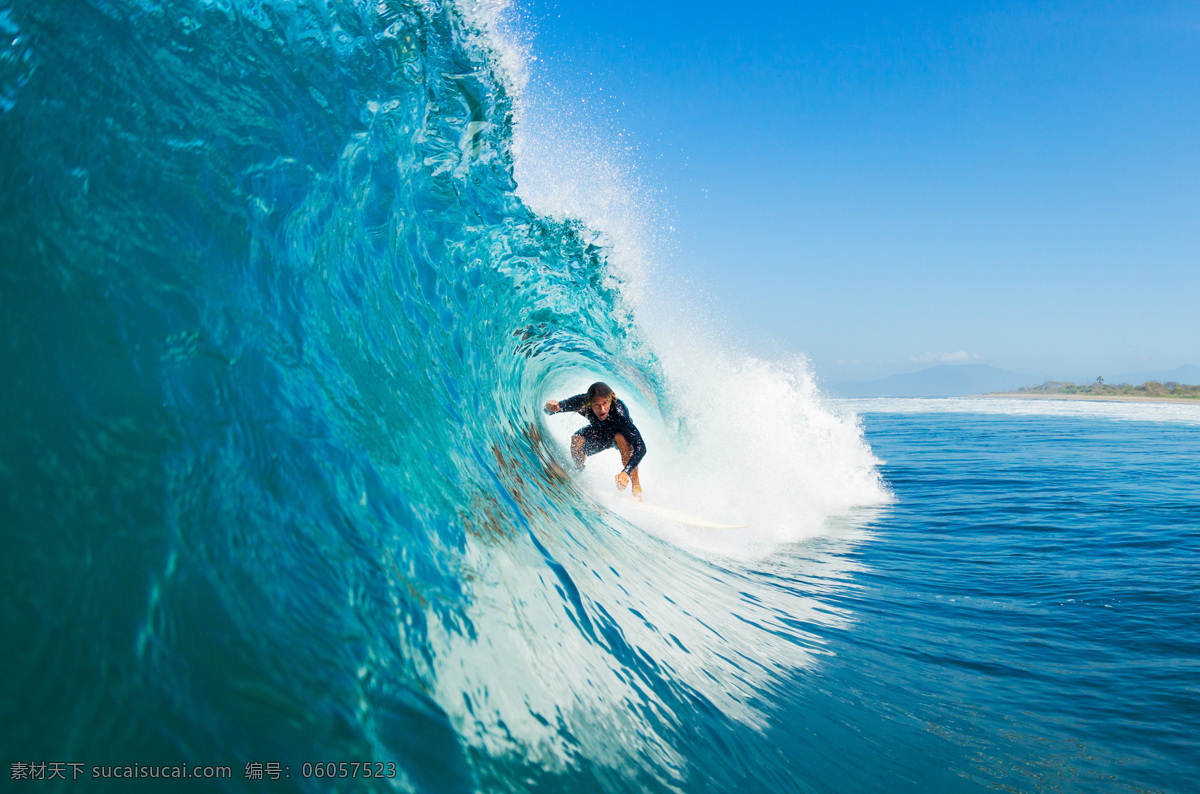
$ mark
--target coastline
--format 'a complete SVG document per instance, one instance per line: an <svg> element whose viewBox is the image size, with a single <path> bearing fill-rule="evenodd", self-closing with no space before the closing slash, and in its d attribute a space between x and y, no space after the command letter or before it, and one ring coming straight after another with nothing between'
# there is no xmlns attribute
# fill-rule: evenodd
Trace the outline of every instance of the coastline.
<svg viewBox="0 0 1200 794"><path fill-rule="evenodd" d="M1116 395L1043 394L1037 394L1013 392L974 395L981 398L1005 399L1097 401L1130 402L1149 402L1200 405L1200 399L1181 397Z"/></svg>

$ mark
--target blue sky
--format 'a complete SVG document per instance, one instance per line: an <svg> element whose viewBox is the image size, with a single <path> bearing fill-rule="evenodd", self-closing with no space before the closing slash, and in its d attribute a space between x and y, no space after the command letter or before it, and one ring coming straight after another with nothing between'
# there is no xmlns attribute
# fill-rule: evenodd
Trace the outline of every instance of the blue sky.
<svg viewBox="0 0 1200 794"><path fill-rule="evenodd" d="M536 57L529 98L537 106L539 86L554 85L553 103L587 115L617 146L629 141L640 180L658 190L670 216L671 263L708 294L739 336L805 353L827 381L873 378L947 361L980 363L1047 377L1087 377L1200 364L1200 10L1196 3L740 3L515 0Z"/></svg>

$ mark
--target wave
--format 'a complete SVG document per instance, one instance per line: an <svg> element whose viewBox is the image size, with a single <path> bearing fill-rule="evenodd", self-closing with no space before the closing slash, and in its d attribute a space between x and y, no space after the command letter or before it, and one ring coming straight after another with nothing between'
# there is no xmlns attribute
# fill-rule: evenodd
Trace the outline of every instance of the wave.
<svg viewBox="0 0 1200 794"><path fill-rule="evenodd" d="M0 474L5 480L6 628L30 643L0 665L15 696L7 743L26 752L103 758L396 759L402 784L417 789L523 788L529 780L581 775L601 786L678 786L713 761L695 753L695 734L727 724L762 730L773 680L820 654L819 627L847 620L818 601L855 567L841 549L861 538L856 511L888 500L856 419L823 400L804 362L772 363L743 356L637 298L652 276L619 229L540 205L518 186L519 55L487 26L494 15L438 2L333 3L93 0L82 4L18 2L0 11L6 42L0 56L4 367ZM751 532L724 536L628 518L598 481L566 475L568 420L543 417L538 406L602 378L615 385L650 442L642 479L662 500L753 523Z"/></svg>

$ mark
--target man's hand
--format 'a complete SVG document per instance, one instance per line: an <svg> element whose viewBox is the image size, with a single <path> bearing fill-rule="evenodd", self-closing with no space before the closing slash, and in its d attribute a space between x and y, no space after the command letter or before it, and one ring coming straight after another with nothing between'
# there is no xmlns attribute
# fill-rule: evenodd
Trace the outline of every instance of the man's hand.
<svg viewBox="0 0 1200 794"><path fill-rule="evenodd" d="M618 490L624 490L630 483L630 477L625 471L619 471L615 477Z"/></svg>
<svg viewBox="0 0 1200 794"><path fill-rule="evenodd" d="M560 408L558 401L551 400L546 403L545 408L545 412L548 414L553 414L559 412Z"/></svg>

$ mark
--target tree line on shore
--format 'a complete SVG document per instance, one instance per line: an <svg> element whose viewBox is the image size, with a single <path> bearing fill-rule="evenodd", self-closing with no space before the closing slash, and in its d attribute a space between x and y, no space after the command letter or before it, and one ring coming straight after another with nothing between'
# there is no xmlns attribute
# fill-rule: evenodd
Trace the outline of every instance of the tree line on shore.
<svg viewBox="0 0 1200 794"><path fill-rule="evenodd" d="M1017 393L1044 394L1069 394L1103 396L1169 397L1200 399L1200 385L1186 385L1171 381L1167 382L1148 381L1140 385L1134 385L1123 383L1113 385L1104 383L1102 377L1090 384L1078 384L1070 382L1047 381L1040 385L1028 387L1020 387Z"/></svg>

